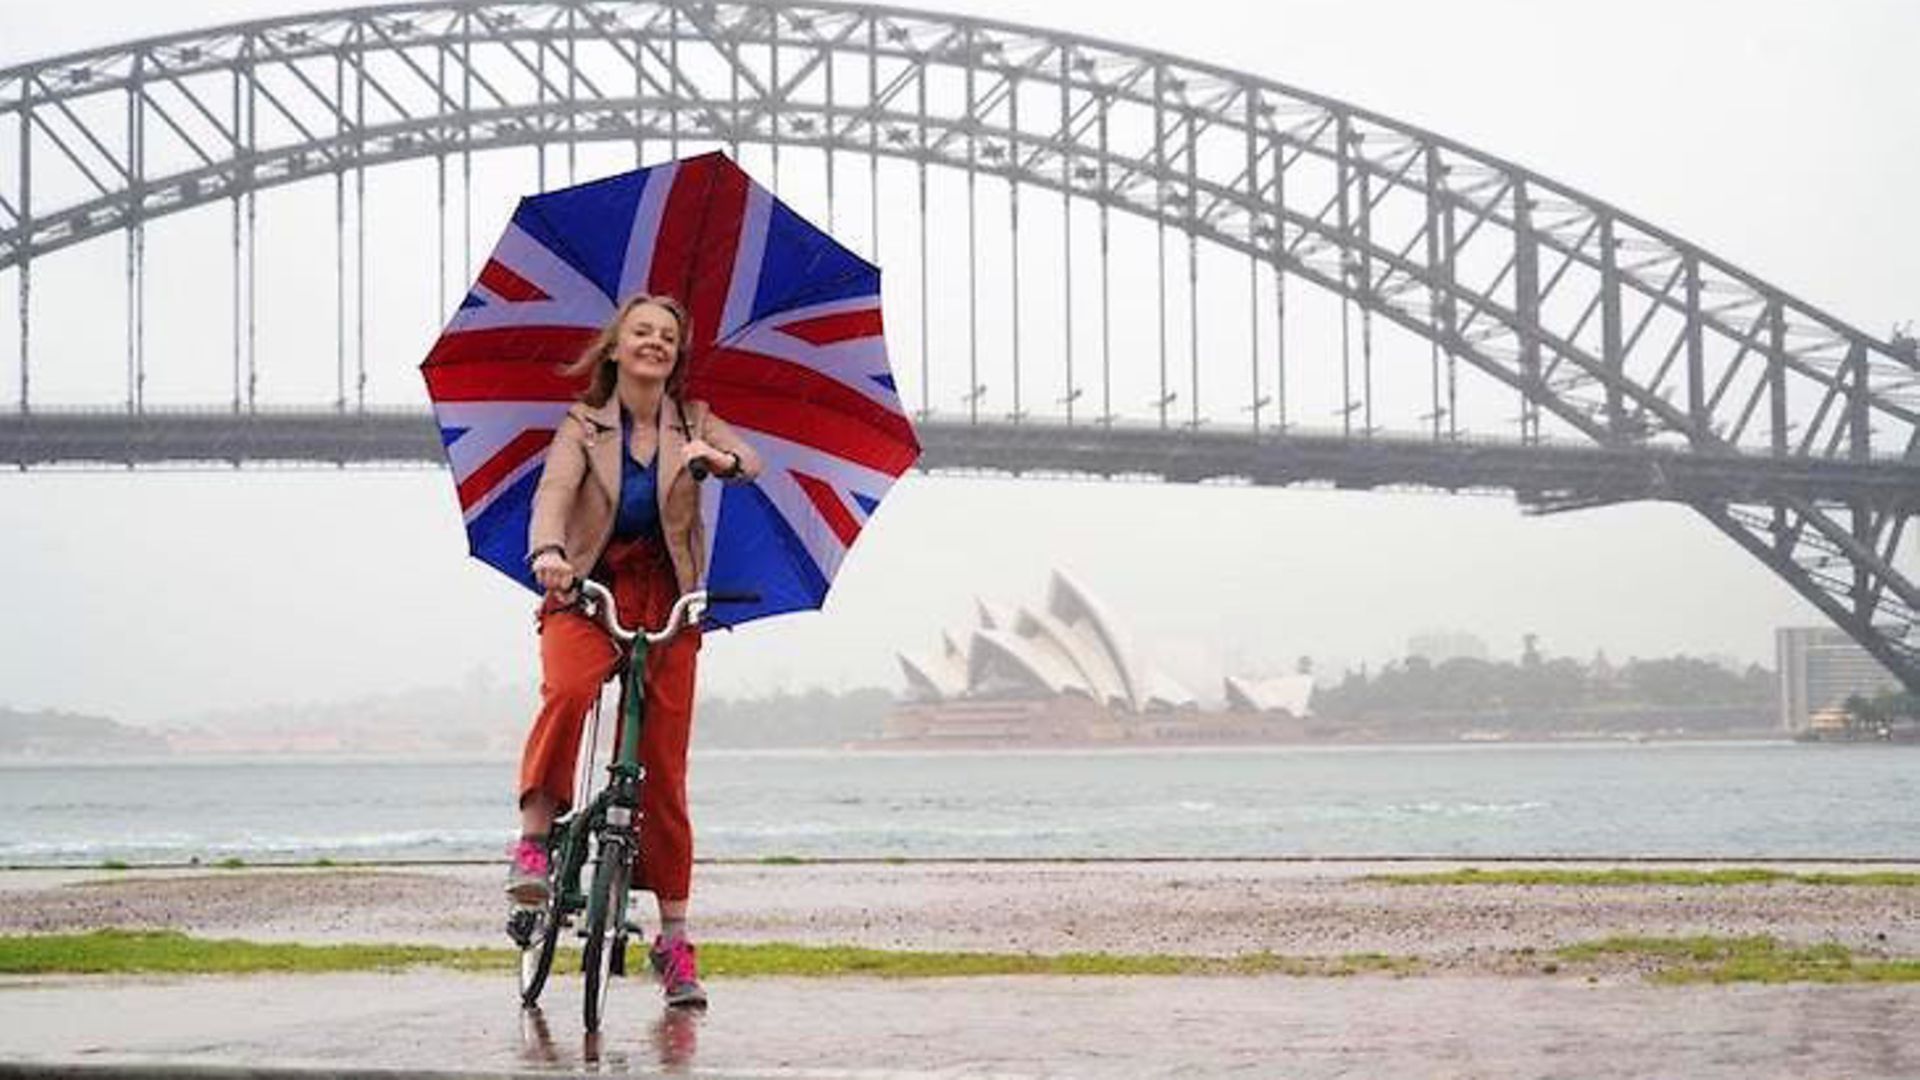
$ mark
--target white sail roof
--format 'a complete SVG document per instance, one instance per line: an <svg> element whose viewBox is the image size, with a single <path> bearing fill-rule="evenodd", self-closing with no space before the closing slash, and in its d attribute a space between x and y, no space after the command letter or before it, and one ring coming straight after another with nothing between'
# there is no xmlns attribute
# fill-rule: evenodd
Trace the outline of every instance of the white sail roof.
<svg viewBox="0 0 1920 1080"><path fill-rule="evenodd" d="M1115 666L1097 647L1097 638L1076 634L1073 629L1048 614L1023 608L1015 621L1015 631L1023 638L1035 643L1035 647L1057 654L1074 670L1086 696L1101 703L1124 708L1132 707L1123 685L1115 673Z"/></svg>
<svg viewBox="0 0 1920 1080"><path fill-rule="evenodd" d="M1047 607L1049 614L1060 621L1081 645L1080 653L1096 671L1090 679L1101 687L1117 687L1119 693L1106 696L1103 700L1119 699L1118 703L1136 711L1144 705L1139 682L1127 647L1100 607L1077 583L1057 569L1052 576Z"/></svg>
<svg viewBox="0 0 1920 1080"><path fill-rule="evenodd" d="M1010 612L1002 606L976 598L976 605L979 623L982 628L993 630L1010 630L1014 621Z"/></svg>
<svg viewBox="0 0 1920 1080"><path fill-rule="evenodd" d="M895 655L908 684L910 697L919 701L939 702L963 696L967 690L968 674L964 664L953 663L944 655L912 654L901 653Z"/></svg>
<svg viewBox="0 0 1920 1080"><path fill-rule="evenodd" d="M940 651L933 653L897 653L896 658L908 683L910 697L918 701L937 702L963 697L967 691L969 677L966 653L957 645L951 632L942 632Z"/></svg>
<svg viewBox="0 0 1920 1080"><path fill-rule="evenodd" d="M1196 697L1174 678L1158 668L1148 668L1142 680L1142 696L1141 709L1146 710L1166 710L1193 707L1197 705Z"/></svg>
<svg viewBox="0 0 1920 1080"><path fill-rule="evenodd" d="M966 634L964 650L951 634L943 634L939 653L897 655L913 696L924 701L943 701L970 698L1077 695L1124 712L1195 707L1196 696L1168 674L1141 663L1131 652L1100 604L1069 576L1056 570L1051 577L1045 609L1009 608L976 598L977 628Z"/></svg>
<svg viewBox="0 0 1920 1080"><path fill-rule="evenodd" d="M1305 717L1310 715L1309 705L1314 686L1313 677L1309 675L1290 675L1261 679L1231 676L1225 677L1225 690L1228 708L1239 710L1264 711L1284 711L1295 717Z"/></svg>
<svg viewBox="0 0 1920 1080"><path fill-rule="evenodd" d="M1055 695L1072 693L1087 694L1087 688L1069 663L1052 651L1035 647L1029 640L1007 630L980 629L974 632L969 652L968 691L983 696L1000 696L1037 691Z"/></svg>

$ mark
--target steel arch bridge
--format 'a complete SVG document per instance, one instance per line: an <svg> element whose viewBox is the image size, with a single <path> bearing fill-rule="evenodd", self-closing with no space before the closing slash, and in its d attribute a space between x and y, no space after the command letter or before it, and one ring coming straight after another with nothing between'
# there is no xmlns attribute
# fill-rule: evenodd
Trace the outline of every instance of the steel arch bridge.
<svg viewBox="0 0 1920 1080"><path fill-rule="evenodd" d="M1512 163L1353 105L1230 70L1078 35L871 5L690 0L396 4L222 26L0 70L0 272L15 276L19 366L14 405L0 420L0 459L22 467L54 462L439 461L439 448L420 413L367 399L367 171L422 160L434 162L440 307L471 266L475 160L531 149L546 184L550 154L628 145L639 160L719 146L768 148L776 187L786 158L824 167L824 217L864 236L891 274L919 272L895 355L919 401L931 467L1514 491L1530 507L1551 511L1647 497L1684 502L1772 569L1920 692L1920 593L1903 540L1920 500L1920 362L1912 338L1878 339L1633 215ZM258 330L258 197L275 188L330 180L334 191L335 393L326 403L269 400ZM230 394L185 408L148 401L149 224L203 207L228 218ZM124 243L125 399L47 404L35 390L46 369L33 320L35 271L67 249L113 238ZM940 235L960 235L964 218L966 304L935 285Z"/></svg>

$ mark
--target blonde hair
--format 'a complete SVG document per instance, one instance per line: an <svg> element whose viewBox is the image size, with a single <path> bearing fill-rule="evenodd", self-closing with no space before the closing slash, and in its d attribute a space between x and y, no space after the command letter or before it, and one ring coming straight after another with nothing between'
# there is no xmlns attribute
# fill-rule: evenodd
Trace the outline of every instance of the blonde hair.
<svg viewBox="0 0 1920 1080"><path fill-rule="evenodd" d="M561 370L564 375L575 378L591 373L591 381L580 397L581 401L597 407L605 404L612 395L617 384L618 368L612 354L622 325L632 310L644 305L653 305L667 311L675 320L679 335L675 344L675 364L666 381L666 393L678 403L685 381L685 370L692 329L690 314L681 302L670 296L638 293L625 300L579 357Z"/></svg>

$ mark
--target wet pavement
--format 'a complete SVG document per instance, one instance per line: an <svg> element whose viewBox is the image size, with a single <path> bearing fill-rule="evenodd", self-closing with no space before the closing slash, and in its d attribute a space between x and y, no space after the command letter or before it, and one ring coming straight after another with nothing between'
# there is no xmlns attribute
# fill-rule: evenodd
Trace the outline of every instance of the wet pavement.
<svg viewBox="0 0 1920 1080"><path fill-rule="evenodd" d="M1920 985L1656 987L1634 978L1432 976L1123 978L1009 977L902 980L716 979L708 1014L665 1011L644 984L617 985L603 1037L582 1035L578 977L558 978L539 1013L519 1010L510 976L424 972L191 979L67 977L0 981L0 1077L58 1065L113 1066L116 1075L260 1075L268 1065L323 1073L600 1074L726 1078L1254 1077L1288 1080L1358 1077L1506 1080L1510 1078L1846 1078L1906 1080L1920 1075Z"/></svg>

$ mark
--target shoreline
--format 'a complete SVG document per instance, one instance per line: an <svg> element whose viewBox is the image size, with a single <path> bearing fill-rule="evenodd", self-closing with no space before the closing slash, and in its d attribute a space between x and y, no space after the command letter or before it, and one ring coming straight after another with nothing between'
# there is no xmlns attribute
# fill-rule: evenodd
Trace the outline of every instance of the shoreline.
<svg viewBox="0 0 1920 1080"><path fill-rule="evenodd" d="M817 856L702 857L695 860L696 867L755 867L1074 866L1150 866L1267 865L1336 870L1377 864L1385 866L1425 865L1453 869L1483 864L1511 867L1715 867L1819 869L1824 867L1920 870L1920 857L1893 855L1795 855L1583 854L1334 853L1322 854L1212 855L1093 855ZM430 868L491 867L500 863L496 857L470 856L372 859L254 860L227 867L216 861L138 862L115 866L92 863L0 863L0 875L41 873L115 877L144 872L180 872L210 875L237 874L252 871L301 871L314 872Z"/></svg>
<svg viewBox="0 0 1920 1080"><path fill-rule="evenodd" d="M859 753L910 752L1128 751L1133 752L1274 749L1458 748L1547 747L1602 745L1644 746L1718 744L1741 745L1808 742L1787 733L1765 730L1691 734L1664 732L1568 732L1513 736L1497 733L1460 735L1450 738L1423 733L1402 738L1384 737L1344 737L1194 738L1162 737L1087 739L980 740L961 737L886 737L845 743L841 749Z"/></svg>
<svg viewBox="0 0 1920 1080"><path fill-rule="evenodd" d="M1421 736L1404 739L1311 739L1236 741L1133 740L982 742L951 740L863 739L830 744L781 746L694 746L694 757L826 757L849 753L883 755L891 753L1019 754L1092 753L1136 754L1258 750L1361 751L1372 749L1453 751L1516 748L1642 748L1672 746L1900 746L1908 743L1873 740L1806 741L1782 732L1760 731L1692 736L1603 734L1480 739L1448 739ZM481 752L432 753L387 751L284 753L251 749L229 753L207 752L101 756L78 751L71 755L0 754L0 768L71 767L75 768L168 765L346 764L439 765L493 765L512 760L513 754Z"/></svg>

